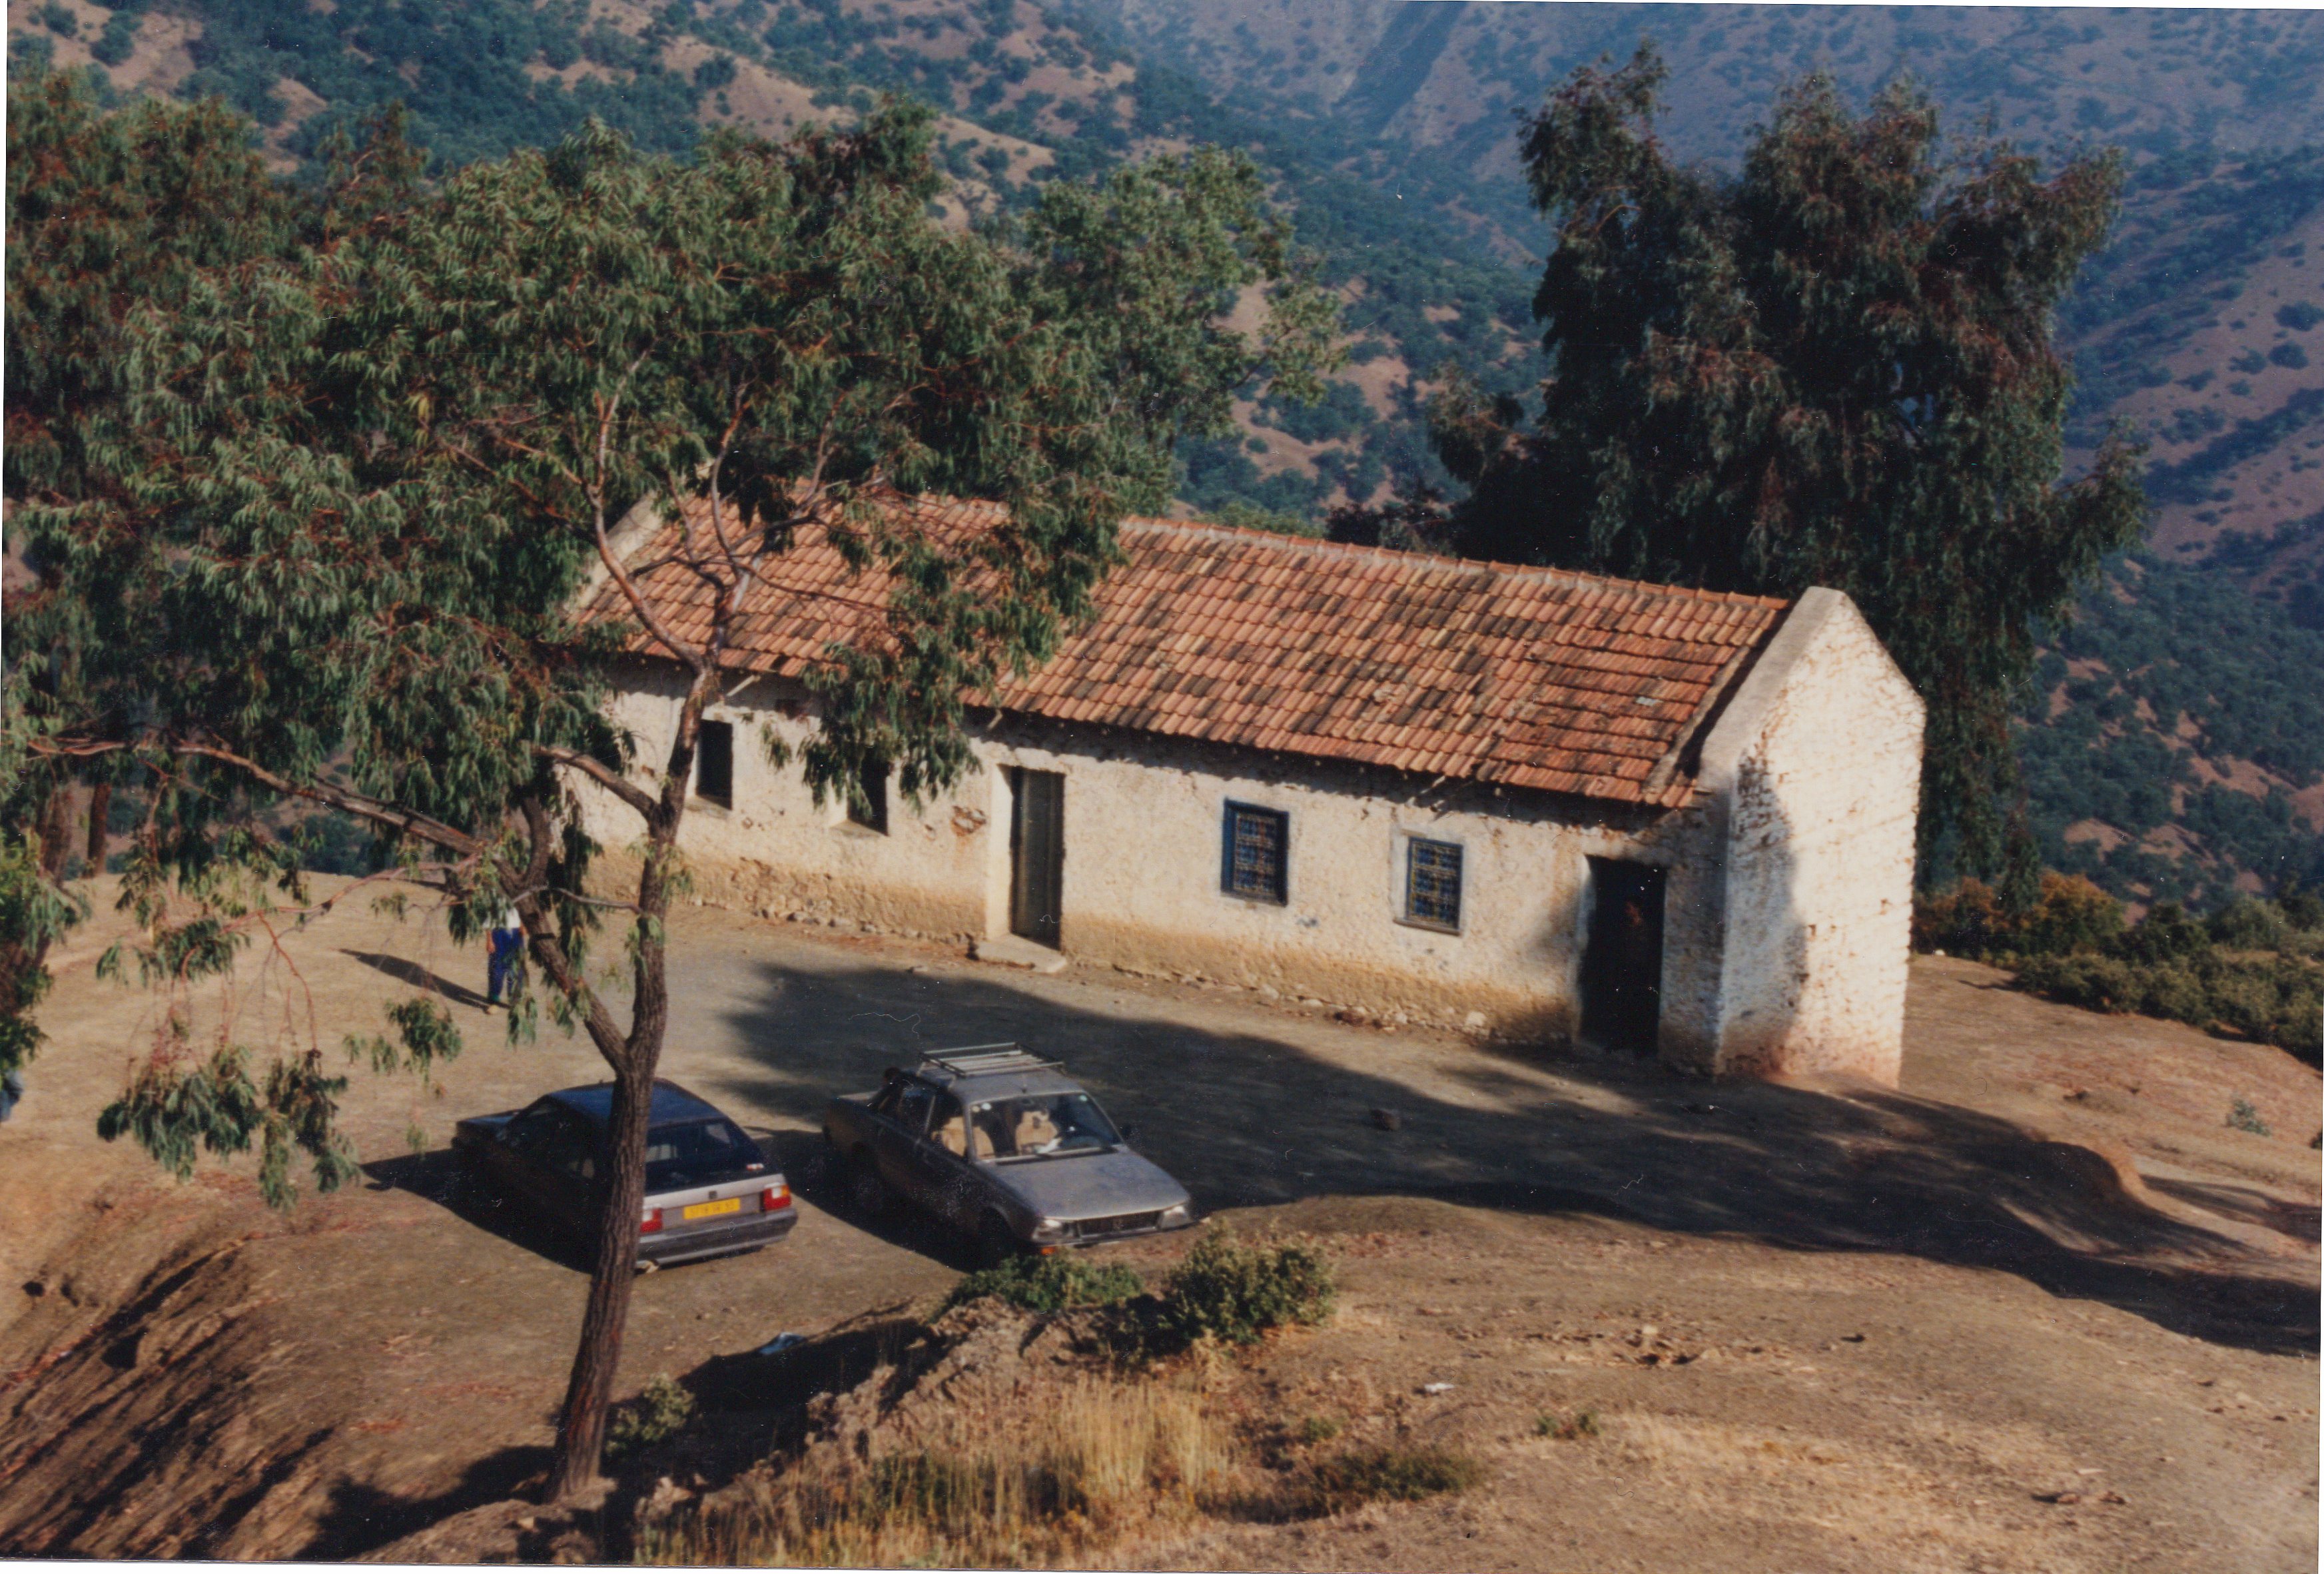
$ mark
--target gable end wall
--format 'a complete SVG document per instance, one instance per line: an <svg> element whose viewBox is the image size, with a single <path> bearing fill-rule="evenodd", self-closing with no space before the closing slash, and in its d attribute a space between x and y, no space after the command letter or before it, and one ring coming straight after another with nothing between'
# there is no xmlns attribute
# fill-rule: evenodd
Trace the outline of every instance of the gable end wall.
<svg viewBox="0 0 2324 1574"><path fill-rule="evenodd" d="M1725 824L1724 948L1719 970L1717 1029L1711 1069L1722 1075L1762 1076L1841 1072L1894 1086L1900 1073L1924 706L1853 603L1840 593L1818 588L1802 597L1705 748L1703 783Z"/></svg>

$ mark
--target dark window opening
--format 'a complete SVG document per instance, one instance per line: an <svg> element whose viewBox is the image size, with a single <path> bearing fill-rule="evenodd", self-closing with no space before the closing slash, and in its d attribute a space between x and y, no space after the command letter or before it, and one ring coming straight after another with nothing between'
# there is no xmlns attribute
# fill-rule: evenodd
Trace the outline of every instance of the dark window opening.
<svg viewBox="0 0 2324 1574"><path fill-rule="evenodd" d="M1414 838L1408 842L1405 917L1408 923L1457 932L1461 923L1463 848L1455 843Z"/></svg>
<svg viewBox="0 0 2324 1574"><path fill-rule="evenodd" d="M889 831L888 789L890 767L884 759L874 757L862 761L848 804L847 819L851 824L883 834Z"/></svg>
<svg viewBox="0 0 2324 1574"><path fill-rule="evenodd" d="M698 798L727 808L733 805L733 727L732 723L705 720L700 723L697 738L694 791Z"/></svg>
<svg viewBox="0 0 2324 1574"><path fill-rule="evenodd" d="M1288 815L1283 812L1231 803L1226 805L1222 835L1222 890L1234 896L1281 904L1287 901L1287 861Z"/></svg>

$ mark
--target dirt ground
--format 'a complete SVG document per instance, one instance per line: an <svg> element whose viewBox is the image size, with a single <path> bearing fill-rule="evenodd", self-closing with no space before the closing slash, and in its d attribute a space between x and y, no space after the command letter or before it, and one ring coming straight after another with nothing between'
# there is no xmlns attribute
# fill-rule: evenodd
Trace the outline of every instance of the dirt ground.
<svg viewBox="0 0 2324 1574"><path fill-rule="evenodd" d="M800 1227L773 1250L652 1275L639 1283L622 1380L626 1390L949 1286L964 1264L954 1244L924 1229L848 1218L813 1135L822 1100L929 1046L1015 1038L1065 1059L1203 1205L1250 1232L1314 1231L1342 1263L1346 1308L1327 1328L1268 1346L1248 1376L1284 1406L1460 1443L1489 1464L1487 1484L1459 1497L1294 1525L1226 1525L1121 1556L1157 1566L1636 1569L2314 1569L2317 1555L2318 1077L2283 1054L2141 1019L2099 1017L2024 998L1974 963L1915 962L1903 1089L1685 1083L1631 1063L1344 1023L1233 991L1075 971L1041 978L919 948L693 909L673 923L677 1008L664 1072L722 1105L765 1141L802 1196ZM119 922L105 908L62 956L28 1094L0 1147L0 1551L103 1556L351 1557L516 1490L543 1466L586 1280L516 1220L447 1207L444 1149L454 1119L603 1074L586 1045L554 1034L518 1047L476 1007L483 962L417 915L399 924L356 903L245 958L235 993L198 1002L198 1035L225 1018L257 1049L377 1031L382 1007L420 987L441 990L468 1041L432 1092L357 1068L344 1109L368 1179L277 1217L258 1203L246 1155L179 1186L93 1128L161 1005L89 972ZM1563 1442L1536 1435L1540 1414L1596 1409L1602 1434ZM2226 1124L2239 1097L2272 1128L2263 1137ZM1183 1240L1110 1251L1155 1267Z"/></svg>

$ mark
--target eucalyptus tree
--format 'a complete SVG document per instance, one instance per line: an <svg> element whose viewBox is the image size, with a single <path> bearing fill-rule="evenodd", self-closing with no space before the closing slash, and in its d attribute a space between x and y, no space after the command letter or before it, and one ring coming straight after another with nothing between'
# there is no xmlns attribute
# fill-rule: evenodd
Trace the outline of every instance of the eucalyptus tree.
<svg viewBox="0 0 2324 1574"><path fill-rule="evenodd" d="M152 99L109 115L88 73L28 71L11 83L7 99L5 443L0 464L9 502L81 498L97 483L89 456L112 439L111 419L125 387L130 315L142 305L166 308L181 299L198 272L260 256L284 256L297 245L303 205L270 178L251 145L247 124L215 104L180 106ZM67 606L57 605L12 538L5 658L6 713L0 717L0 1072L29 1061L40 1038L31 1011L48 986L45 955L78 913L60 879L77 849L101 859L112 777L105 768L34 755L28 743L79 712L84 694L103 686L111 652L85 644Z"/></svg>
<svg viewBox="0 0 2324 1574"><path fill-rule="evenodd" d="M1579 69L1524 126L1521 151L1536 205L1556 229L1535 303L1549 359L1536 415L1457 382L1434 411L1434 436L1446 465L1472 487L1450 522L1465 552L1722 589L1784 594L1831 584L1854 597L1929 705L1922 829L1923 854L1948 846L1973 869L2008 867L2023 889L2034 872L2009 718L2043 626L2066 618L2106 555L2137 540L2145 517L2136 448L2110 437L2079 478L2064 480L2061 430L2072 375L2051 340L2054 308L2116 213L2122 168L2114 153L2082 153L2044 176L2034 158L2002 142L1948 147L1930 102L1906 85L1887 88L1858 116L1820 76L1786 90L1732 175L1674 164L1653 132L1665 68L1646 47L1620 70Z"/></svg>
<svg viewBox="0 0 2324 1574"><path fill-rule="evenodd" d="M888 595L870 633L820 670L825 721L803 763L822 791L874 756L896 762L908 794L941 788L968 769L963 696L1047 656L1115 558L1118 520L1167 502L1179 435L1225 428L1235 392L1259 379L1312 397L1332 354L1333 318L1248 159L1205 149L1121 170L1100 186L1054 185L1016 226L952 233L935 221L929 113L891 103L847 133L811 129L784 144L715 136L687 163L645 157L594 124L557 147L461 170L402 205L337 228L289 262L203 276L180 310L140 318L119 456L98 498L27 514L48 571L106 641L139 652L102 708L41 745L54 757L129 756L156 776L157 835L131 860L130 890L153 921L140 964L178 977L231 954L235 898L169 917L160 831L181 831L175 868L253 849L213 830L203 805L251 795L301 797L353 814L399 850L403 873L443 889L460 935L507 904L521 914L551 1018L587 1036L613 1073L613 1158L549 1493L562 1496L594 1477L628 1306L642 1188L644 1122L669 1013L668 910L685 877L678 844L702 713L737 680L729 644L764 562L808 524L827 531ZM263 1134L276 1182L295 1146L329 1185L346 1164L328 1114L338 1086L311 1053L254 1080L240 1050L157 1054L106 1118L171 1164ZM604 718L604 659L620 645L676 664L686 687L667 752L643 759ZM676 627L638 590L614 528L639 506L681 523L667 543L711 602L707 628ZM594 887L573 787L586 779L635 814L634 868L614 897ZM907 529L892 500L939 491L1006 502L1009 525L989 538L938 538ZM369 1044L377 1063L421 1065L458 1048L447 1017L419 999L395 1008L400 1042ZM589 949L610 917L631 999L624 1022ZM594 579L625 599L625 625L583 625L576 605ZM1225 326L1235 295L1259 285L1272 307L1255 336ZM529 999L510 1032L530 1032L541 1001Z"/></svg>

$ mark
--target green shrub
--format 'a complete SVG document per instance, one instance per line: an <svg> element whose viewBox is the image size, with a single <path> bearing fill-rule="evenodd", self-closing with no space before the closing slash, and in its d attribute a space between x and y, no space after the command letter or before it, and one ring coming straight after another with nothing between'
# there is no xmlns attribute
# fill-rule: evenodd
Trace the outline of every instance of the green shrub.
<svg viewBox="0 0 2324 1574"><path fill-rule="evenodd" d="M1965 879L1950 891L1916 897L1914 927L1914 948L1976 958L1993 958L2057 954L2110 944L2124 932L2121 903L2084 878L2044 872L2035 905L2024 913L2007 913L1996 892L1975 879Z"/></svg>
<svg viewBox="0 0 2324 1574"><path fill-rule="evenodd" d="M2235 949L2254 950L2272 948L2283 938L2286 926L2282 915L2273 903L2237 897L2211 916L2208 925L2212 939L2218 944Z"/></svg>
<svg viewBox="0 0 2324 1574"><path fill-rule="evenodd" d="M1337 1419L1324 1416L1311 1416L1304 1419L1293 1435L1301 1444L1309 1445L1329 1441L1337 1436L1343 1430L1342 1422Z"/></svg>
<svg viewBox="0 0 2324 1574"><path fill-rule="evenodd" d="M1245 1245L1222 1226L1205 1232L1173 1273L1151 1320L1167 1342L1184 1346L1205 1336L1238 1345L1255 1342L1266 1330L1287 1323L1316 1324L1330 1315L1337 1290L1329 1263L1321 1253L1298 1243L1267 1248Z"/></svg>
<svg viewBox="0 0 2324 1574"><path fill-rule="evenodd" d="M1466 1455L1432 1447L1414 1449L1381 1448L1350 1451L1310 1466L1308 1483L1318 1512L1333 1514L1381 1499L1408 1501L1468 1489L1482 1477L1482 1468Z"/></svg>
<svg viewBox="0 0 2324 1574"><path fill-rule="evenodd" d="M1136 1272L1124 1265L1099 1265L1075 1255L1060 1253L1045 1256L1019 1256L967 1275L955 1286L945 1303L947 1309L982 1297L992 1297L1032 1312L1053 1312L1071 1306L1120 1303L1143 1293L1145 1285Z"/></svg>
<svg viewBox="0 0 2324 1574"><path fill-rule="evenodd" d="M604 1451L609 1461L665 1441L679 1433L690 1424L696 1414L696 1396L666 1373L654 1378L637 1398L614 1407L606 1428Z"/></svg>
<svg viewBox="0 0 2324 1574"><path fill-rule="evenodd" d="M2272 1135L2272 1129L2251 1101L2245 1098L2237 1097L2233 1100L2226 1123L2229 1128L2257 1136L2265 1137Z"/></svg>
<svg viewBox="0 0 2324 1574"><path fill-rule="evenodd" d="M1536 1427L1537 1435L1562 1441L1571 1441L1600 1435L1601 1429L1596 1410L1586 1408L1568 1415L1545 1413L1537 1418Z"/></svg>

